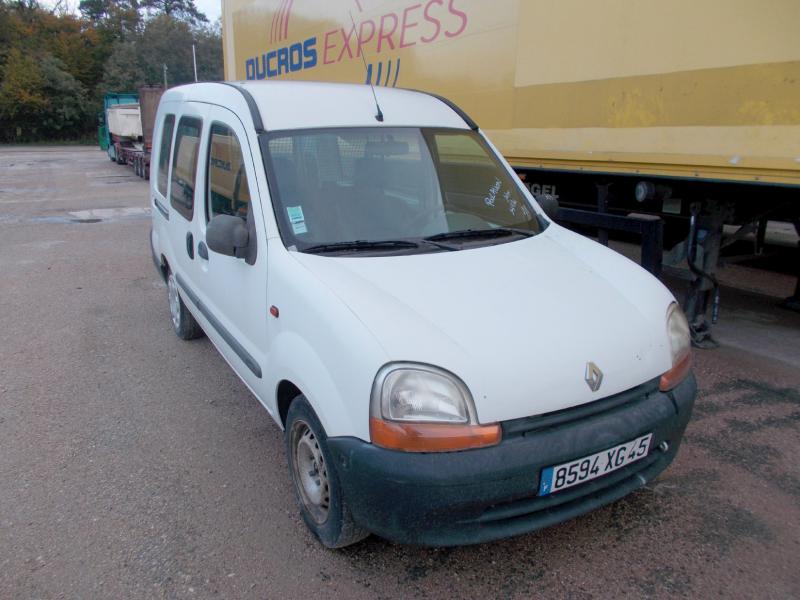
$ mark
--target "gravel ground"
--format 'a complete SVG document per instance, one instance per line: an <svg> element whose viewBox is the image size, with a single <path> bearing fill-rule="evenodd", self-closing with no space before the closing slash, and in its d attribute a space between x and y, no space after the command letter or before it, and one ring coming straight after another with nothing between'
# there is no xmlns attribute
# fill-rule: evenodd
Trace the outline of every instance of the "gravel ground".
<svg viewBox="0 0 800 600"><path fill-rule="evenodd" d="M800 596L800 342L800 316L774 308L772 301L747 293L724 289L722 348L696 353L696 371L701 390L685 442L674 464L652 484L611 506L547 530L496 543L453 549L425 549L397 546L374 537L343 551L326 551L306 531L295 509L279 430L207 341L181 342L171 331L165 290L152 265L148 249L147 185L128 169L110 163L96 147L6 147L0 151L0 598L295 598L317 596L356 598L527 598L534 597L591 598L694 597L787 598Z"/></svg>

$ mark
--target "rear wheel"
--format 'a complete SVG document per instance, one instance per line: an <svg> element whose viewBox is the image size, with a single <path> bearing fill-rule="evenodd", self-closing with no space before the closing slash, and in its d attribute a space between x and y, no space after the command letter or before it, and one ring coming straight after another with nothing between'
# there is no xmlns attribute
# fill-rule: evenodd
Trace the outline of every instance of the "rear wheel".
<svg viewBox="0 0 800 600"><path fill-rule="evenodd" d="M343 495L338 475L327 444L327 436L315 413L304 396L298 396L290 406L286 420L285 440L290 472L303 520L315 536L328 548L338 548L357 543L370 534L354 522Z"/></svg>
<svg viewBox="0 0 800 600"><path fill-rule="evenodd" d="M168 298L173 327L176 334L179 338L186 340L190 340L198 338L203 335L203 330L183 302L179 294L177 281L174 274L169 269L167 277Z"/></svg>

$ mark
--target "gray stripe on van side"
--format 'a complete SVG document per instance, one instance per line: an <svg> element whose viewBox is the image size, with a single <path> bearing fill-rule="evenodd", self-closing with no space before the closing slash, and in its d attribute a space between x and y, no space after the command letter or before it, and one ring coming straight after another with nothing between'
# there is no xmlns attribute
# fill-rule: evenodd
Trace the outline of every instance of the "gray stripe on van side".
<svg viewBox="0 0 800 600"><path fill-rule="evenodd" d="M154 204L158 210L166 220L169 220L170 216L169 217L169 212L164 206L157 198L153 198Z"/></svg>
<svg viewBox="0 0 800 600"><path fill-rule="evenodd" d="M246 350L241 344L222 324L213 314L210 310L187 285L180 275L176 274L176 279L180 287L192 302L242 361L253 373L258 378L262 378L262 371L257 361Z"/></svg>

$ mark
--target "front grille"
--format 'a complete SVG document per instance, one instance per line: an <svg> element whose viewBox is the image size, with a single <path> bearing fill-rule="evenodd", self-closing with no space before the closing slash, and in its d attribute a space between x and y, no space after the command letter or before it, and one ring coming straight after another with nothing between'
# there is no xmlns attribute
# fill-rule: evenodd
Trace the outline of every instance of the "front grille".
<svg viewBox="0 0 800 600"><path fill-rule="evenodd" d="M553 428L611 411L623 405L646 399L651 393L658 393L659 377L645 383L614 395L585 404L539 415L506 421L502 423L503 435L504 439L517 436L523 436L536 431Z"/></svg>

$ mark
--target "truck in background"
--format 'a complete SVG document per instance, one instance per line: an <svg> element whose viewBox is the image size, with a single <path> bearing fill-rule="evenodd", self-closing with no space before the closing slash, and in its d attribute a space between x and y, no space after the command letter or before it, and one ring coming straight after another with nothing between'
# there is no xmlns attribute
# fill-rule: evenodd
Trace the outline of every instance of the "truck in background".
<svg viewBox="0 0 800 600"><path fill-rule="evenodd" d="M120 164L131 165L136 175L145 179L149 179L154 123L159 100L163 92L163 88L147 86L140 89L138 93L107 93L104 100L104 123L101 127L100 140L101 148L105 147L110 159Z"/></svg>
<svg viewBox="0 0 800 600"><path fill-rule="evenodd" d="M138 105L138 94L134 92L124 92L120 93L110 92L105 94L103 102L103 109L102 113L98 114L98 139L100 148L108 153L109 157L112 161L116 161L116 149L114 145L114 141L109 126L109 111L118 106Z"/></svg>
<svg viewBox="0 0 800 600"><path fill-rule="evenodd" d="M451 99L481 126L541 202L559 201L561 222L598 229L601 242L614 230L643 233L644 263L658 273L663 259L688 262L693 280L684 303L696 345L714 345L710 326L720 306L715 271L722 247L753 233L762 247L767 220L791 221L800 234L800 39L795 28L800 19L800 2L777 0L768 9L748 1L707 0L703 3L614 0L589 5L579 0L494 0L344 0L335 3L322 0L223 0L222 23L226 80L293 79L366 83L425 90ZM800 308L800 284L788 304ZM723 235L725 224L739 227L732 235ZM663 242L673 251L663 254Z"/></svg>

